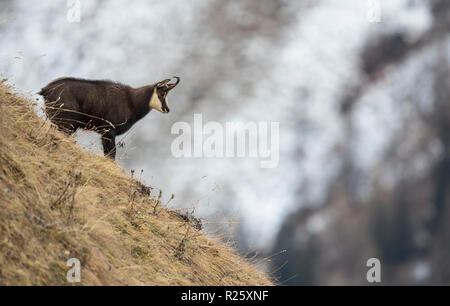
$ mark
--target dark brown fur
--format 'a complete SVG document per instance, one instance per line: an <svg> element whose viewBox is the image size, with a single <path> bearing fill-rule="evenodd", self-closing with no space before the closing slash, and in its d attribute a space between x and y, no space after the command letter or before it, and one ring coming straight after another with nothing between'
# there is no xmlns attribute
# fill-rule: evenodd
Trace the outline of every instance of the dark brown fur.
<svg viewBox="0 0 450 306"><path fill-rule="evenodd" d="M166 100L167 93L178 84L179 78L175 84L168 84L168 80L139 88L135 88L115 82L103 80L90 80L71 78L61 78L51 82L38 93L44 97L45 103L45 111L48 117L58 128L66 133L71 134L80 128L96 131L102 135L102 142L105 156L109 156L114 159L116 154L115 143L115 137L128 131L132 125L150 112L149 102L156 86L158 95L164 112L170 112Z"/></svg>

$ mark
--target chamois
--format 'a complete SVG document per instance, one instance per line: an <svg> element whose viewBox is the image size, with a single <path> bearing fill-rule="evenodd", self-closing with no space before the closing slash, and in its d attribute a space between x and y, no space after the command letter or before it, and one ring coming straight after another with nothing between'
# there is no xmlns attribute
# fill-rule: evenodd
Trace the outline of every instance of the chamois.
<svg viewBox="0 0 450 306"><path fill-rule="evenodd" d="M115 82L104 80L91 80L72 78L61 78L53 81L43 88L38 94L44 97L45 103L45 112L48 118L56 125L58 129L70 135L79 128L96 131L101 134L104 155L115 159L116 151L115 137L128 131L132 125L142 118L153 109L157 110L162 113L166 113L170 111L167 101L167 93L180 82L180 77L174 77L177 82L169 83L172 79L166 79L157 83L139 88L135 88Z"/></svg>

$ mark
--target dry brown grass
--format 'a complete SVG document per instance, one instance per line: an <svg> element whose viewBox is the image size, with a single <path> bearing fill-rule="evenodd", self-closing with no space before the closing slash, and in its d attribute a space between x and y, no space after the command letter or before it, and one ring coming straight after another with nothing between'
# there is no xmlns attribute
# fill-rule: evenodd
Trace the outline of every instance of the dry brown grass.
<svg viewBox="0 0 450 306"><path fill-rule="evenodd" d="M66 285L67 260L75 256L82 262L81 285L272 285L267 277L235 253L233 249L213 238L206 237L176 213L161 207L155 210L156 199L145 194L136 180L129 178L117 164L105 158L82 151L69 138L57 131L47 122L38 117L32 109L30 101L13 93L10 88L0 84L0 285Z"/></svg>

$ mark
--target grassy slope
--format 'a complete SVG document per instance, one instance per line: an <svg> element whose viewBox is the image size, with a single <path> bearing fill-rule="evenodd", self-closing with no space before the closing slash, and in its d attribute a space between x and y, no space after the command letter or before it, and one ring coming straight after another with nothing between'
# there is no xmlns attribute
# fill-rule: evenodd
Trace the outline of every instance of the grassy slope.
<svg viewBox="0 0 450 306"><path fill-rule="evenodd" d="M119 166L103 157L83 152L69 139L37 116L31 108L29 101L16 95L8 88L0 84L0 285L66 285L66 261L72 257L80 258L82 264L81 285L270 285L268 278L235 253L230 247L206 237L197 231L177 214L157 205L157 199L148 196L141 189L138 182L127 177Z"/></svg>

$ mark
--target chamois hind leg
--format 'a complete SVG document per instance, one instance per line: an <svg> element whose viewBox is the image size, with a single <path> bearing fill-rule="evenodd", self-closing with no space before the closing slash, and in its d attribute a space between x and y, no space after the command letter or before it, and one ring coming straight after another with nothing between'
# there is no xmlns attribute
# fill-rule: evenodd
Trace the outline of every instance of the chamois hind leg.
<svg viewBox="0 0 450 306"><path fill-rule="evenodd" d="M114 160L115 160L116 153L115 134L113 131L108 131L102 135L102 142L104 153L105 156L109 157Z"/></svg>

